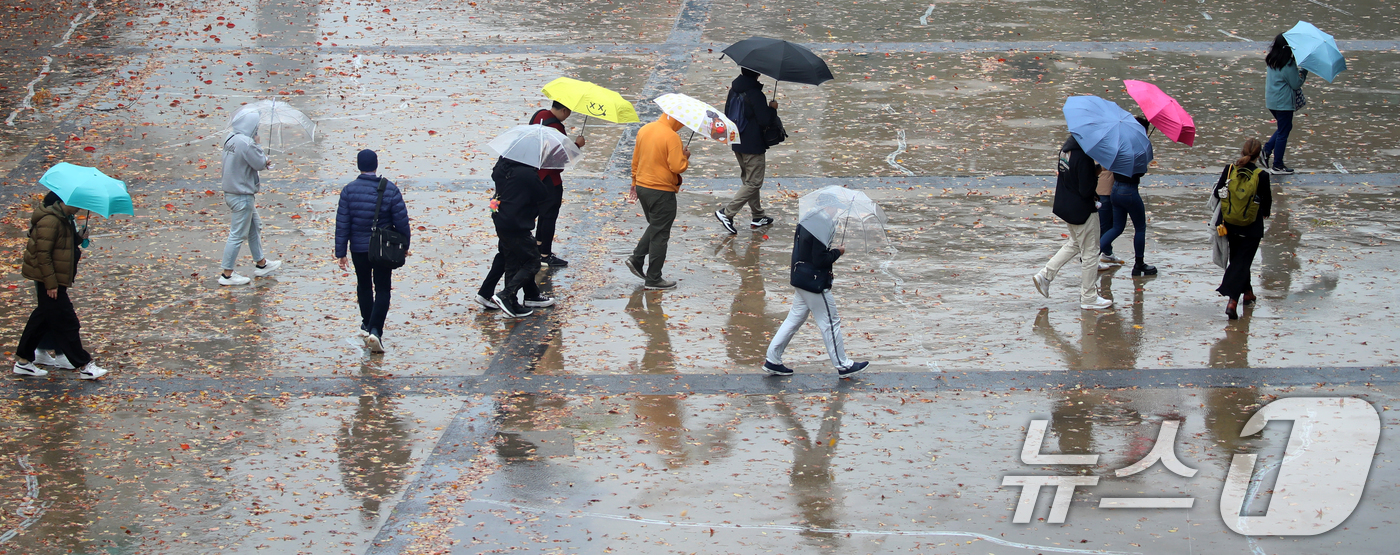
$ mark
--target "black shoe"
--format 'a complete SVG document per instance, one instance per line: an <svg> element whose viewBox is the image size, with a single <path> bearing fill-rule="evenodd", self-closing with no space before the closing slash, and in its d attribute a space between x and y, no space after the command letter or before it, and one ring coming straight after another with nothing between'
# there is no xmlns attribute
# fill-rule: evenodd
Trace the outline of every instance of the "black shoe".
<svg viewBox="0 0 1400 555"><path fill-rule="evenodd" d="M1295 174L1295 170L1292 169L1285 166L1273 166L1270 170L1272 174L1277 175L1290 175Z"/></svg>
<svg viewBox="0 0 1400 555"><path fill-rule="evenodd" d="M492 295L496 305L506 316L514 318L522 318L531 315L533 311L522 306L513 298L506 299L499 294Z"/></svg>
<svg viewBox="0 0 1400 555"><path fill-rule="evenodd" d="M1237 301L1233 300L1229 300L1225 310L1228 320L1236 320L1240 318L1237 311L1238 305Z"/></svg>
<svg viewBox="0 0 1400 555"><path fill-rule="evenodd" d="M734 226L732 218L725 215L723 210L717 210L714 214L715 216L730 234L736 234L737 230Z"/></svg>
<svg viewBox="0 0 1400 555"><path fill-rule="evenodd" d="M1131 275L1135 277L1140 276L1148 276L1157 275L1158 271L1155 267L1141 262L1138 262L1132 269Z"/></svg>
<svg viewBox="0 0 1400 555"><path fill-rule="evenodd" d="M789 376L793 375L794 371L784 365L767 361L765 361L763 368L769 375L776 376Z"/></svg>
<svg viewBox="0 0 1400 555"><path fill-rule="evenodd" d="M569 263L565 260L559 258L552 254L547 255L543 255L541 259L541 264L545 266L556 267L567 267Z"/></svg>
<svg viewBox="0 0 1400 555"><path fill-rule="evenodd" d="M753 219L750 224L751 228L758 228L770 225L774 223L774 219L770 217L764 217Z"/></svg>
<svg viewBox="0 0 1400 555"><path fill-rule="evenodd" d="M865 370L868 366L870 362L862 361L853 363L852 366L838 371L839 377L842 379L846 379Z"/></svg>
<svg viewBox="0 0 1400 555"><path fill-rule="evenodd" d="M645 280L647 279L644 273L642 272L641 261L630 258L624 260L624 264L629 271L635 276L641 279Z"/></svg>

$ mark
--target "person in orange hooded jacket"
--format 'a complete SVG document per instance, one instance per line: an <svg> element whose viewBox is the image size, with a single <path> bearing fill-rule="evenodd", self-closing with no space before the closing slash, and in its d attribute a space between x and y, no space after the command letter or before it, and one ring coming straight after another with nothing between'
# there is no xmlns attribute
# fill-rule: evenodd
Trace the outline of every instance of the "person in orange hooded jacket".
<svg viewBox="0 0 1400 555"><path fill-rule="evenodd" d="M648 224L632 254L624 263L630 272L645 281L645 288L658 290L675 288L675 280L666 280L662 276L671 229L677 213L676 196L681 184L681 175L688 167L689 150L684 147L677 132L683 126L680 122L663 113L657 120L642 127L637 133L632 161L632 185L630 197L641 205ZM649 261L644 274L642 263Z"/></svg>

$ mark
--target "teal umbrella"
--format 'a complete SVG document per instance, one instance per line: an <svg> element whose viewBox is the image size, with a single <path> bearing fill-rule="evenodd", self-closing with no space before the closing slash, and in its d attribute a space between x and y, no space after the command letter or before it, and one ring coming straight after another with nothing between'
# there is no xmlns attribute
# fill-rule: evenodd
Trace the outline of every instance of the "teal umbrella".
<svg viewBox="0 0 1400 555"><path fill-rule="evenodd" d="M95 212L107 219L112 214L134 214L132 201L124 182L111 178L95 168L79 166L61 161L49 169L40 179L40 183L58 195L66 205Z"/></svg>
<svg viewBox="0 0 1400 555"><path fill-rule="evenodd" d="M1291 49L1298 66L1322 77L1330 83L1342 71L1347 69L1346 62L1333 37L1307 22L1299 21L1293 28L1283 34Z"/></svg>

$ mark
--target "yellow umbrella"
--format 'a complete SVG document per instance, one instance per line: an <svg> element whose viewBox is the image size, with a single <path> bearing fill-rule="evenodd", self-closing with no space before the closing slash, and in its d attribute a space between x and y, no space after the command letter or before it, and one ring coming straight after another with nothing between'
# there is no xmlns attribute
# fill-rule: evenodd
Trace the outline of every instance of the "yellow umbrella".
<svg viewBox="0 0 1400 555"><path fill-rule="evenodd" d="M629 123L641 122L632 104L621 97L618 93L595 84L564 77L560 77L547 84L542 90L543 95L562 104L571 110L585 115L584 130L589 117L597 117L613 123Z"/></svg>

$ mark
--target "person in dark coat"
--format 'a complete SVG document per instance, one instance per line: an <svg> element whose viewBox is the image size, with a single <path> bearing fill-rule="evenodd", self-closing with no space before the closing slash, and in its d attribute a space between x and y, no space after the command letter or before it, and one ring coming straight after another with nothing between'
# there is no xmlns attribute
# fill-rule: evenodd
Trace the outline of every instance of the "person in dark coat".
<svg viewBox="0 0 1400 555"><path fill-rule="evenodd" d="M1255 220L1247 225L1235 225L1223 221L1223 215L1215 224L1224 226L1226 231L1225 237L1229 245L1229 257L1221 285L1217 290L1220 295L1228 297L1226 312L1228 319L1238 319L1238 305L1242 299L1244 305L1252 305L1256 300L1250 281L1251 266L1257 252L1264 233L1263 220L1270 215L1272 202L1269 172L1262 170L1259 166L1262 150L1261 142L1254 138L1248 138L1242 147L1239 157L1234 164L1225 168L1212 192L1218 198L1228 197L1228 185L1232 173L1239 171L1256 172L1258 176L1258 186L1255 196L1258 206Z"/></svg>
<svg viewBox="0 0 1400 555"><path fill-rule="evenodd" d="M1068 224L1069 237L1061 248L1039 272L1032 276L1034 286L1044 297L1049 298L1049 285L1062 267L1077 256L1082 265L1080 300L1081 308L1087 310L1100 310L1112 308L1113 302L1098 295L1097 276L1099 257L1099 221L1097 217L1097 178L1103 168L1086 154L1072 135L1062 146L1058 163L1056 191L1053 202L1053 213Z"/></svg>
<svg viewBox="0 0 1400 555"><path fill-rule="evenodd" d="M22 276L34 283L37 295L37 305L27 321L14 354L13 374L40 377L49 373L36 365L36 351L44 340L54 341L63 352L71 367L77 368L80 379L96 380L108 372L98 366L83 347L80 336L81 325L68 292L76 279L78 264L82 254L80 246L86 235L86 230L79 232L76 227L74 217L80 209L65 204L56 193L49 192L41 202L35 204L22 263Z"/></svg>
<svg viewBox="0 0 1400 555"><path fill-rule="evenodd" d="M726 101L726 115L735 110L744 110L743 125L739 128L740 143L730 145L736 157L741 173L742 185L732 201L715 212L715 216L730 234L738 233L733 219L744 206L748 206L751 212L750 228L757 228L772 224L774 219L766 216L761 204L761 189L764 179L766 164L765 153L768 148L761 129L772 126L777 116L777 101L768 101L757 78L759 73L746 68L741 68L741 75L733 80ZM734 106L741 103L742 107Z"/></svg>
<svg viewBox="0 0 1400 555"><path fill-rule="evenodd" d="M567 267L569 262L556 256L553 250L553 244L559 213L562 207L563 193L562 169L539 169L539 176L546 186L547 196L541 207L535 234L541 257L541 264L554 267ZM540 124L554 129L567 136L567 131L563 123L573 112L559 101L554 101L550 108L537 110L531 117L527 124ZM582 148L586 142L581 136L573 140L578 147Z"/></svg>
<svg viewBox="0 0 1400 555"><path fill-rule="evenodd" d="M498 159L491 175L496 189L491 202L492 218L498 237L498 254L504 266L504 284L502 290L490 297L494 304L508 317L524 317L533 313L532 308L554 305L554 299L541 297L533 280L540 268L540 256L537 244L531 232L535 227L541 206L546 203L549 196L546 186L539 176L539 168L502 157ZM516 296L523 288L526 293L523 306Z"/></svg>
<svg viewBox="0 0 1400 555"><path fill-rule="evenodd" d="M383 200L380 205L378 189L382 180L376 173L378 164L377 153L366 148L357 154L357 166L361 174L342 189L337 210L334 254L342 271L353 261L357 283L357 298L362 318L360 329L367 348L376 353L384 352L382 337L391 297L392 269L373 265L369 259L370 239L377 206L379 227L391 227L408 241L411 234L410 220L401 192L394 183L384 180Z"/></svg>
<svg viewBox="0 0 1400 555"><path fill-rule="evenodd" d="M806 320L809 314L813 316L821 333L828 355L840 378L848 378L864 370L870 363L853 361L846 355L835 299L831 292L834 278L833 265L845 252L844 247L829 248L830 237L823 241L800 223L796 230L791 260L792 275L791 284L794 288L793 306L768 347L763 368L768 374L776 376L790 376L794 371L782 364L783 354L796 332ZM837 217L836 199L819 197L817 206L827 211L829 217ZM815 280L805 279L815 275Z"/></svg>

